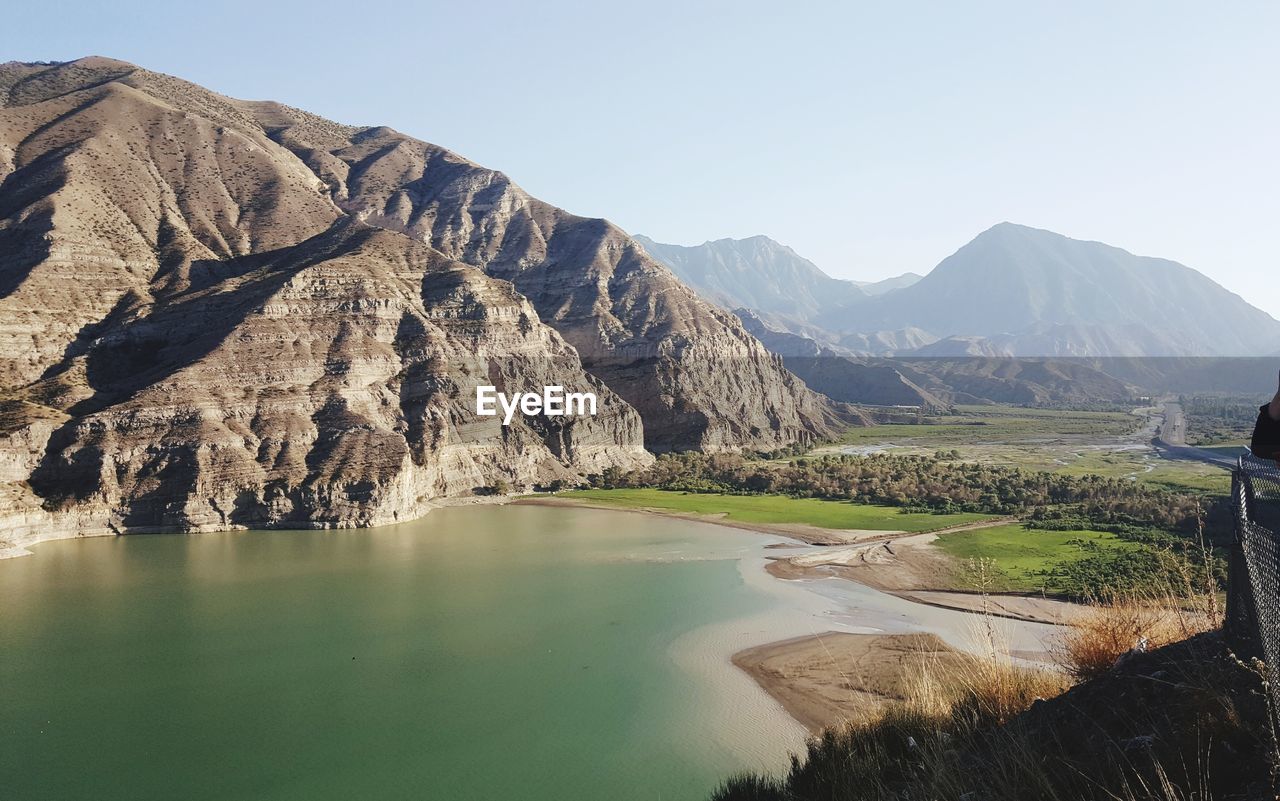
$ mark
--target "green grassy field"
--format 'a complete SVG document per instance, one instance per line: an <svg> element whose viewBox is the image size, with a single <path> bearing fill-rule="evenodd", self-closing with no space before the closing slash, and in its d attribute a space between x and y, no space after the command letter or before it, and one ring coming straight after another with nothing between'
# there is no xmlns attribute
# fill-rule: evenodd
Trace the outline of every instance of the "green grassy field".
<svg viewBox="0 0 1280 801"><path fill-rule="evenodd" d="M957 450L960 460L1080 476L1090 474L1129 479L1163 489L1223 494L1229 491L1230 477L1226 470L1199 462L1159 458L1140 429L1145 415L1138 413L1057 410L1001 406L957 406L959 414L934 416L924 425L895 424L852 429L846 433L839 444L821 447L814 454L880 449L892 455L931 455L940 450ZM1209 448L1226 454L1238 452L1232 447Z"/></svg>
<svg viewBox="0 0 1280 801"><path fill-rule="evenodd" d="M1069 463L1059 467L1054 471L1066 475L1078 476L1087 475L1098 475L1114 478L1128 477L1137 479L1147 468L1147 462L1143 460L1144 452L1128 451L1109 451L1097 449L1089 449L1073 453Z"/></svg>
<svg viewBox="0 0 1280 801"><path fill-rule="evenodd" d="M959 414L928 417L924 424L890 424L851 429L842 437L842 445L864 445L890 441L933 446L952 445L969 445L987 442L1012 442L1036 439L1090 438L1123 435L1132 431L1139 425L1140 419L1131 414L1119 412L1073 411L994 406L961 406L956 408Z"/></svg>
<svg viewBox="0 0 1280 801"><path fill-rule="evenodd" d="M856 504L845 502L778 496L748 496L688 493L651 489L618 489L614 490L581 490L559 493L557 497L631 509L653 508L676 512L713 515L722 514L731 520L757 524L794 523L823 528L921 532L987 519L989 515L964 513L952 514L906 513L895 507Z"/></svg>
<svg viewBox="0 0 1280 801"><path fill-rule="evenodd" d="M1248 443L1247 441L1231 441L1209 445L1196 446L1200 449L1231 457L1241 456L1244 452Z"/></svg>
<svg viewBox="0 0 1280 801"><path fill-rule="evenodd" d="M1034 591L1044 588L1045 579L1036 573L1085 558L1091 554L1081 542L1090 542L1100 548L1130 551L1142 548L1140 544L1122 540L1112 533L1085 530L1055 531L1028 529L1019 524L1013 524L940 535L936 543L943 551L964 562L984 560L993 568L993 590ZM974 577L960 576L962 584ZM961 572L973 572L966 567Z"/></svg>
<svg viewBox="0 0 1280 801"><path fill-rule="evenodd" d="M1174 491L1191 490L1218 495L1229 495L1231 486L1231 474L1226 470L1206 463L1183 461L1179 462L1167 461L1156 465L1151 471L1139 475L1139 481Z"/></svg>
<svg viewBox="0 0 1280 801"><path fill-rule="evenodd" d="M1089 450L1080 452L1065 460L1067 464L1056 467L1053 472L1076 476L1097 475L1112 478L1128 478L1144 484L1175 491L1193 491L1214 494L1227 494L1231 483L1230 473L1225 469L1199 461L1164 459L1149 451L1122 450L1118 451Z"/></svg>

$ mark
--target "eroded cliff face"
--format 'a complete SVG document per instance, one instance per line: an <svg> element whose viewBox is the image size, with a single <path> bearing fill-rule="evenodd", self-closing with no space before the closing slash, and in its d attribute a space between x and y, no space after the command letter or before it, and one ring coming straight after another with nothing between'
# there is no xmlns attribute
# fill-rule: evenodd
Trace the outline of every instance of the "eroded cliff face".
<svg viewBox="0 0 1280 801"><path fill-rule="evenodd" d="M641 464L656 450L769 448L830 433L834 415L730 316L701 302L614 225L567 214L529 197L500 174L388 129L351 129L278 104L235 101L122 62L92 58L57 66L0 65L0 482L0 539L25 539L43 533L213 529L249 525L328 526L369 525L416 517L435 499L503 481L528 484ZM511 427L473 413L477 383L519 392L553 384L598 394L596 417L519 418Z"/></svg>
<svg viewBox="0 0 1280 801"><path fill-rule="evenodd" d="M811 392L728 313L700 299L622 230L605 220L577 217L529 196L502 173L480 167L451 152L385 128L347 129L279 104L258 103L248 109L270 135L305 162L323 180L336 205L359 220L413 237L447 255L512 282L580 353L585 366L639 410L645 421L646 443L654 451L768 449L829 434L835 421L828 401Z"/></svg>

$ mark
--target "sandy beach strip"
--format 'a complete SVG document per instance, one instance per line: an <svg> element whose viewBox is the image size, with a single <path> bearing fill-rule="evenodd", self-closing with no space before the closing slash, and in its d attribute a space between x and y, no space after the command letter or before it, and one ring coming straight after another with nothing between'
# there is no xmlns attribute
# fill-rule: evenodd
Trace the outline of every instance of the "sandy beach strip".
<svg viewBox="0 0 1280 801"><path fill-rule="evenodd" d="M973 658L955 650L931 633L889 634L863 634L828 632L746 649L734 655L733 661L811 732L874 716L887 704L907 698L912 691L913 680L926 667L948 671Z"/></svg>
<svg viewBox="0 0 1280 801"><path fill-rule="evenodd" d="M958 587L955 560L933 546L938 534L929 533L901 537L893 540L851 546L815 549L807 553L772 558L766 568L775 577L789 580L835 576L855 581L915 602L950 609L1030 622L1057 624L1068 624L1079 618L1088 608L1081 604L1030 593L991 592L983 593Z"/></svg>
<svg viewBox="0 0 1280 801"><path fill-rule="evenodd" d="M976 593L959 586L956 561L933 546L940 533L965 531L1007 524L1016 518L999 517L925 533L873 530L833 530L798 524L754 524L731 520L722 515L702 515L655 508L628 508L555 497L524 497L515 503L603 509L678 518L788 537L815 547L811 552L772 558L765 569L779 579L841 577L925 605L1036 623L1065 624L1075 620L1088 608L1078 603L1025 593Z"/></svg>

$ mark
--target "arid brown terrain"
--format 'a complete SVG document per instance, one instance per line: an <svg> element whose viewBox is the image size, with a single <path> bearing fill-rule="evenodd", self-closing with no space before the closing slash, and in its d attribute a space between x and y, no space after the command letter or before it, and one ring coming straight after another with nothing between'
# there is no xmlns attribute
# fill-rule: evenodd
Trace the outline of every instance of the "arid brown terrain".
<svg viewBox="0 0 1280 801"><path fill-rule="evenodd" d="M828 435L837 419L829 401L811 392L729 314L697 298L623 231L605 220L576 217L529 196L502 174L390 129L347 127L277 103L237 101L123 62L93 57L69 63L0 65L0 539L13 543L74 534L270 525L307 527L369 525L417 517L437 498L505 484L526 485L645 463L650 451L771 449ZM477 383L521 392L551 384L599 394L597 417L522 418L510 427L473 414Z"/></svg>

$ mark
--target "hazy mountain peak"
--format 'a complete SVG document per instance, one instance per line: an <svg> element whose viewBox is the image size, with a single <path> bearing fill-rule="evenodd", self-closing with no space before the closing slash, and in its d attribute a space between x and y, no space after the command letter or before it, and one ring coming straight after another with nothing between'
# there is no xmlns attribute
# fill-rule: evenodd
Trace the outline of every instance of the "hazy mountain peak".
<svg viewBox="0 0 1280 801"><path fill-rule="evenodd" d="M792 248L779 242L765 235L758 234L740 238L724 237L714 240L708 240L701 244L708 245L740 246L745 245L774 248L794 252Z"/></svg>
<svg viewBox="0 0 1280 801"><path fill-rule="evenodd" d="M1004 221L983 232L946 259L916 284L881 298L829 313L816 323L838 331L872 331L916 325L940 337L1000 337L1002 349L1022 355L1050 355L1067 351L1081 355L1246 355L1267 352L1280 337L1280 323L1195 270L1168 259L1140 256L1104 243L1074 239L1054 232ZM1050 347L1049 353L1028 352Z"/></svg>
<svg viewBox="0 0 1280 801"><path fill-rule="evenodd" d="M728 238L708 241L696 246L683 246L660 243L639 234L636 238L651 255L668 266L687 285L704 297L728 309L748 308L801 321L815 316L828 309L866 298L866 294L852 282L831 277L791 248L763 235L739 239Z"/></svg>
<svg viewBox="0 0 1280 801"><path fill-rule="evenodd" d="M921 280L923 276L913 272L907 272L899 275L875 281L852 281L868 295L876 296L908 287Z"/></svg>

